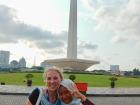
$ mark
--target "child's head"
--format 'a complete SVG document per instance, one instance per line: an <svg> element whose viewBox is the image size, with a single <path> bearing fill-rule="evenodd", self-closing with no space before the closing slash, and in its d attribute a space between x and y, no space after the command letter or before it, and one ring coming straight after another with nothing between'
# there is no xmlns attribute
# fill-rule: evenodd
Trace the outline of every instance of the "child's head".
<svg viewBox="0 0 140 105"><path fill-rule="evenodd" d="M71 80L68 79L62 80L60 84L59 91L58 89L59 95L62 101L66 104L68 104L72 102L73 100L73 93L76 89L77 90L76 86Z"/></svg>

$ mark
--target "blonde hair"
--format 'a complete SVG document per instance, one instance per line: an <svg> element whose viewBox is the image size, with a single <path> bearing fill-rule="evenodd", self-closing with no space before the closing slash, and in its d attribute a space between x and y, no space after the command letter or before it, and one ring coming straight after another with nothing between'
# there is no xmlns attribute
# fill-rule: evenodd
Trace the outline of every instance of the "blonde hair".
<svg viewBox="0 0 140 105"><path fill-rule="evenodd" d="M43 75L44 81L46 78L46 74L50 71L54 71L58 73L62 81L64 77L63 76L62 69L61 69L57 67L50 67L52 68L45 69Z"/></svg>

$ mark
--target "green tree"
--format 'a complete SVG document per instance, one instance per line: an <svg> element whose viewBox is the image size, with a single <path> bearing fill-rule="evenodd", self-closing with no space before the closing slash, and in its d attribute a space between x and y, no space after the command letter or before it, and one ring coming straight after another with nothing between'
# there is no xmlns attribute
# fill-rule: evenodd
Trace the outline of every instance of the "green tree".
<svg viewBox="0 0 140 105"><path fill-rule="evenodd" d="M34 77L33 74L26 74L25 76L27 80L30 80Z"/></svg>
<svg viewBox="0 0 140 105"><path fill-rule="evenodd" d="M133 74L136 75L140 75L140 73L139 69L135 68L133 70Z"/></svg>
<svg viewBox="0 0 140 105"><path fill-rule="evenodd" d="M69 78L71 81L72 79L73 83L76 78L76 76L74 75L70 75Z"/></svg>

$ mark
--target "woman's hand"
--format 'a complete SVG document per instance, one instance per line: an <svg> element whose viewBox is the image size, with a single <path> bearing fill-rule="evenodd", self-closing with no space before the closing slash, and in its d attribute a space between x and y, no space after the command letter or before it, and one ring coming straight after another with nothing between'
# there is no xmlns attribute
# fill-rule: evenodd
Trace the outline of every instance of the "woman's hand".
<svg viewBox="0 0 140 105"><path fill-rule="evenodd" d="M86 100L86 96L82 94L82 93L77 90L74 90L73 92L73 96L77 98L81 99L82 102Z"/></svg>

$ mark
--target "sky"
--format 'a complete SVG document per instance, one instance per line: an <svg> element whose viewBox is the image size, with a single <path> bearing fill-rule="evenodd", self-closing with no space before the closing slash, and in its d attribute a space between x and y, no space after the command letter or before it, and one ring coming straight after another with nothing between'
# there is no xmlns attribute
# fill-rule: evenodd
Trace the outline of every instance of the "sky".
<svg viewBox="0 0 140 105"><path fill-rule="evenodd" d="M140 49L140 0L78 0L78 26L77 30L78 44L78 58L82 59L95 60L100 61L100 64L92 66L89 70L92 69L100 69L109 70L111 65L119 65L121 70L131 70L135 68L140 68L140 56L139 58ZM0 0L0 50L10 51L10 61L14 60L18 60L22 57L26 58L27 66L38 65L43 61L48 59L61 58L66 58L67 50L67 42L68 30L69 18L70 0Z"/></svg>

